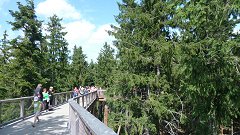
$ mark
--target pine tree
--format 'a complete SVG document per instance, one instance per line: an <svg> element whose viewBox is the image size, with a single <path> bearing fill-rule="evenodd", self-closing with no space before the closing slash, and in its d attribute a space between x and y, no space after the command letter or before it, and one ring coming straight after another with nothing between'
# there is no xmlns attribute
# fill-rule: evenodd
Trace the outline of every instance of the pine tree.
<svg viewBox="0 0 240 135"><path fill-rule="evenodd" d="M49 35L47 35L47 41L49 41L47 47L49 54L48 53L49 63L49 69L50 79L51 85L57 88L58 89L67 86L67 80L66 80L68 72L69 65L68 62L68 56L69 52L68 47L67 49L68 44L65 38L63 37L68 33L63 31L65 29L64 28L61 24L62 19L61 19L55 15L54 14L51 18L50 16L50 22L48 22L48 26L47 30L49 33Z"/></svg>
<svg viewBox="0 0 240 135"><path fill-rule="evenodd" d="M96 66L98 65L91 60L92 61L88 64L87 69L86 76L85 74L86 78L85 76L84 86L99 86L96 84L97 80L96 74L97 76Z"/></svg>
<svg viewBox="0 0 240 135"><path fill-rule="evenodd" d="M72 60L72 62L70 66L71 68L71 73L70 75L72 79L71 78L72 84L72 85L77 86L81 85L81 86L85 85L86 74L87 70L87 66L88 66L86 61L85 58L86 60L86 55L84 54L83 53L82 47L81 46L77 48L78 47L74 46Z"/></svg>
<svg viewBox="0 0 240 135"><path fill-rule="evenodd" d="M103 88L109 88L113 83L114 70L116 65L116 61L114 57L114 51L106 42L103 47L103 48L99 54L99 55L97 59L98 60L97 63L96 70L97 74L96 79L97 77L96 84L97 86L101 86Z"/></svg>
<svg viewBox="0 0 240 135"><path fill-rule="evenodd" d="M27 4L23 5L19 2L17 2L18 7L19 11L13 11L11 10L9 11L11 15L14 19L14 21L8 23L12 25L12 30L17 31L21 31L24 33L23 37L19 36L11 41L11 50L12 54L10 55L14 58L11 59L10 68L14 74L11 78L15 78L14 82L15 88L21 90L20 96L32 95L32 90L39 82L43 82L44 81L42 77L41 78L41 73L43 69L42 64L42 59L43 57L40 50L41 50L42 35L41 28L42 22L38 20L36 15L35 13L34 4L33 0L26 0Z"/></svg>
<svg viewBox="0 0 240 135"><path fill-rule="evenodd" d="M0 61L1 65L7 64L9 61L9 52L10 54L9 49L10 49L9 46L9 42L7 38L8 36L7 31L5 30L3 35L3 39L1 40L0 49Z"/></svg>
<svg viewBox="0 0 240 135"><path fill-rule="evenodd" d="M9 49L9 44L7 31L4 31L3 38L0 43L0 96L1 94L0 99L3 99L9 97L8 91L9 93L10 89L8 85L10 85L11 83L9 84L9 81L5 81L8 79L9 71L7 67L8 67L10 54Z"/></svg>
<svg viewBox="0 0 240 135"><path fill-rule="evenodd" d="M174 1L164 1L150 0L152 1L143 0L139 2L135 2L134 0L123 0L123 4L119 4L120 12L116 19L120 26L120 28L114 27L116 32L112 32L117 40L116 45L118 51L120 73L115 76L118 76L115 87L116 91L115 92L118 98L117 102L121 102L124 104L111 105L115 113L120 112L122 121L124 126L124 134L142 134L146 133L155 134L161 134L160 132L166 132L171 133L181 131L180 123L180 119L182 115L181 99L177 96L178 90L178 85L175 81L174 69L173 65L175 64L175 54L174 56L175 48L174 35L171 36L170 29L174 27L173 18L178 3Z"/></svg>
<svg viewBox="0 0 240 135"><path fill-rule="evenodd" d="M239 80L239 75L236 70L236 63L240 63L233 58L237 57L232 54L232 48L237 46L237 43L232 41L233 35L233 28L240 22L239 15L240 15L239 8L239 2L234 0L225 1L215 0L210 1L200 0L196 0L194 1L184 1L178 10L179 26L181 33L181 55L179 56L181 59L182 74L181 89L184 93L188 102L188 106L192 106L186 111L188 119L188 126L195 125L199 125L192 128L193 134L218 134L220 124L221 125L230 125L232 119L239 115L239 101L235 101L238 96L239 97L238 91L240 86L236 85Z"/></svg>

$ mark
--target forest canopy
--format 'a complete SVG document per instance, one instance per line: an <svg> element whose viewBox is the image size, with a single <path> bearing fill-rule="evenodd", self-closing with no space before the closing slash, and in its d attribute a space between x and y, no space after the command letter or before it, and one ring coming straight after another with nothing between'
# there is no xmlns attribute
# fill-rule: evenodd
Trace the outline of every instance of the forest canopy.
<svg viewBox="0 0 240 135"><path fill-rule="evenodd" d="M234 131L240 131L240 36L238 32L234 32L234 28L240 23L240 1L234 0L160 0L123 0L118 3L120 13L114 17L118 25L112 25L113 30L107 32L115 37L114 50L108 43L99 43L104 45L97 58L97 62L87 62L86 57L80 45L76 45L73 49L74 54L70 55L64 29L61 18L56 15L51 16L48 21L46 30L48 34L43 35L43 21L38 19L36 14L33 0L26 0L26 6L17 1L18 11L8 11L14 20L8 22L13 31L20 31L24 33L10 40L6 30L0 43L0 99L30 96L38 83L42 83L45 87L54 86L59 92L70 90L75 86L95 85L106 89L108 93L107 104L110 108L109 119L109 125L115 131L119 130L120 134L131 134L135 135L148 134L218 134L221 127L234 127Z"/></svg>

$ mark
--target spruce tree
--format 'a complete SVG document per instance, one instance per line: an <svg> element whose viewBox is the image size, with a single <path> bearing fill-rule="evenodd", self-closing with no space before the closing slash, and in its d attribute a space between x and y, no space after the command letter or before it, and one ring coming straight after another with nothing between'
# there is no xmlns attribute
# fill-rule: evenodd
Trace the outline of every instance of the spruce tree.
<svg viewBox="0 0 240 135"><path fill-rule="evenodd" d="M0 47L0 99L2 99L6 98L10 96L8 92L10 91L11 87L8 86L11 85L12 81L11 83L8 83L10 82L5 80L9 79L8 76L10 71L9 71L7 67L8 67L10 54L9 47L9 43L7 31L4 31L3 38L2 40L1 38Z"/></svg>
<svg viewBox="0 0 240 135"><path fill-rule="evenodd" d="M114 70L116 65L116 61L114 57L114 50L106 43L105 43L102 50L101 50L97 59L98 60L97 63L96 70L97 74L96 79L97 77L96 84L97 86L101 86L103 88L109 88L113 83Z"/></svg>
<svg viewBox="0 0 240 135"><path fill-rule="evenodd" d="M50 20L47 25L48 25L47 30L50 33L48 34L46 39L48 42L47 49L48 49L49 69L50 81L51 83L49 84L59 89L66 86L67 86L67 77L69 65L68 60L69 59L68 57L69 51L67 47L68 47L68 44L65 38L64 37L67 33L68 32L64 32L64 28L61 23L62 19L55 15L54 14L51 18L50 16Z"/></svg>
<svg viewBox="0 0 240 135"><path fill-rule="evenodd" d="M41 28L42 22L38 20L36 15L35 13L34 4L33 0L26 0L27 4L23 5L19 2L17 2L18 7L19 11L13 11L11 10L9 11L11 15L14 19L14 21L8 23L12 25L12 30L16 31L20 31L23 32L23 36L19 36L11 41L11 53L12 51L11 57L13 57L11 60L9 69L10 68L14 74L12 77L15 78L14 85L17 87L14 89L18 89L22 92L18 96L22 95L20 96L32 95L33 88L39 83L44 81L41 75L42 69L43 71L42 63L42 59L43 57L40 50L41 50L42 35Z"/></svg>
<svg viewBox="0 0 240 135"><path fill-rule="evenodd" d="M193 1L184 1L180 7L179 7L177 16L181 33L181 52L179 56L181 59L181 67L182 73L181 90L184 91L185 96L188 103L187 105L192 107L187 110L186 111L188 119L188 126L195 125L199 126L192 126L192 134L218 134L220 125L229 126L231 122L239 113L239 101L235 101L237 97L239 97L237 90L239 90L239 85L235 85L239 82L239 74L236 69L238 61L237 62L231 48L236 47L238 43L232 41L233 36L233 28L240 22L239 17L240 13L239 6L239 2L234 0L225 1L215 0L210 1L200 0Z"/></svg>
<svg viewBox="0 0 240 135"><path fill-rule="evenodd" d="M173 65L175 64L175 53L174 55L175 48L174 35L171 35L170 30L171 28L175 27L172 19L178 3L174 1L143 0L139 2L135 2L134 0L124 0L120 5L119 3L120 14L116 16L116 20L119 24L119 28L114 26L115 30L113 33L116 39L116 46L118 50L119 66L120 72L115 76L118 76L115 87L116 91L114 91L119 100L113 101L116 105L111 104L114 111L112 117L114 117L114 113L121 115L120 122L124 128L123 134L141 134L148 133L153 134L170 133L170 134L181 131L180 121L182 114L181 100L178 96L178 85L175 81L174 69Z"/></svg>
<svg viewBox="0 0 240 135"><path fill-rule="evenodd" d="M86 59L86 55L84 54L83 53L82 47L81 46L77 48L78 47L74 46L73 51L72 62L70 66L71 68L71 72L70 76L72 76L69 78L73 78L70 80L72 81L72 85L77 86L81 85L81 86L85 85L85 81L86 77L87 67L88 65L85 59Z"/></svg>

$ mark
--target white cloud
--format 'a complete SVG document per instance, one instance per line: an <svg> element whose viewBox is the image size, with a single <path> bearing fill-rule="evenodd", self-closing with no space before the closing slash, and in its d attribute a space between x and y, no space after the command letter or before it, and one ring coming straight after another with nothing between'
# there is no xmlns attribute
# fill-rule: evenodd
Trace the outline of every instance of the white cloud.
<svg viewBox="0 0 240 135"><path fill-rule="evenodd" d="M88 42L91 44L96 44L100 42L101 44L101 42L105 42L106 38L110 36L108 35L107 31L110 30L111 30L111 28L109 24L105 24L105 25L100 26L91 36L90 38L92 39Z"/></svg>
<svg viewBox="0 0 240 135"><path fill-rule="evenodd" d="M42 15L48 17L53 16L51 15L55 14L61 18L72 19L80 19L80 13L71 5L65 0L46 0L46 1L39 3L36 8L36 13L40 15Z"/></svg>
<svg viewBox="0 0 240 135"><path fill-rule="evenodd" d="M94 31L89 39L89 40L86 41L86 45L87 44L85 48L89 55L87 60L90 61L92 59L94 61L96 61L97 58L101 49L102 49L105 42L106 42L112 46L112 42L114 39L113 37L108 35L107 31L110 30L111 30L111 28L109 24L104 24L106 25L103 25L97 28L96 31Z"/></svg>
<svg viewBox="0 0 240 135"><path fill-rule="evenodd" d="M108 44L111 44L113 37L109 36L107 32L105 31L110 30L110 26L111 25L107 24L97 27L93 24L87 21L76 21L63 25L67 28L65 30L68 32L66 36L66 38L69 44L69 48L72 52L72 50L75 44L77 46L82 46L83 51L87 56L87 61L90 62L91 60L96 61L96 57L97 58L99 53L105 42L108 42Z"/></svg>
<svg viewBox="0 0 240 135"><path fill-rule="evenodd" d="M106 30L110 30L110 24L108 24L97 26L94 24L83 18L81 18L80 13L73 6L68 3L67 4L67 0L45 0L45 1L38 4L36 10L37 14L42 16L46 18L55 14L61 18L67 19L67 22L62 22L62 25L66 28L63 30L67 32L67 34L65 37L69 44L69 49L72 52L74 45L79 46L77 47L82 46L83 52L83 53L87 55L87 61L90 63L91 59L96 62L96 58L98 57L100 50L105 42L108 42L108 44L112 44L113 37L110 37L106 31ZM48 33L45 30L44 33Z"/></svg>
<svg viewBox="0 0 240 135"><path fill-rule="evenodd" d="M64 25L65 29L68 33L67 32L66 38L69 42L71 44L75 44L80 42L84 42L85 40L89 39L90 36L94 30L96 26L93 24L87 21L83 20L78 20L80 21L76 21L68 23Z"/></svg>

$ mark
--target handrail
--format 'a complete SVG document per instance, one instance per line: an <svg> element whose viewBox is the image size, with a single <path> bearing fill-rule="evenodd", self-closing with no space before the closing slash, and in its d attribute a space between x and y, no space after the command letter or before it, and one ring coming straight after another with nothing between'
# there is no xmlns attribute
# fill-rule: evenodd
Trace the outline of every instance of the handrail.
<svg viewBox="0 0 240 135"><path fill-rule="evenodd" d="M78 101L82 101L78 99L84 99L84 96L79 96L79 98L74 98L69 100L69 110L70 128L70 133L73 135L81 134L94 135L117 135L112 129L108 127L98 119L85 109L87 106L85 106ZM95 92L90 93L89 95L94 95L88 97L94 97L88 102L95 102L92 100L96 100L97 94L96 90ZM79 100L76 100L77 99Z"/></svg>
<svg viewBox="0 0 240 135"><path fill-rule="evenodd" d="M23 119L33 114L33 107L31 107L29 111L27 108L32 104L33 100L33 96L27 96L29 97L24 97L9 99L0 100L0 127L1 127L8 124L18 120ZM67 91L69 92L54 93L53 96L53 105L56 106L67 102L72 96L72 91Z"/></svg>
<svg viewBox="0 0 240 135"><path fill-rule="evenodd" d="M78 96L73 98L73 100L77 101L78 104L82 107L86 109L88 109L89 106L96 100L97 96L97 91L93 91L93 92L82 94L84 95L80 95Z"/></svg>
<svg viewBox="0 0 240 135"><path fill-rule="evenodd" d="M27 97L16 98L8 99L0 100L0 103L9 102L19 100L25 99L29 99L33 98L33 96L29 96Z"/></svg>

